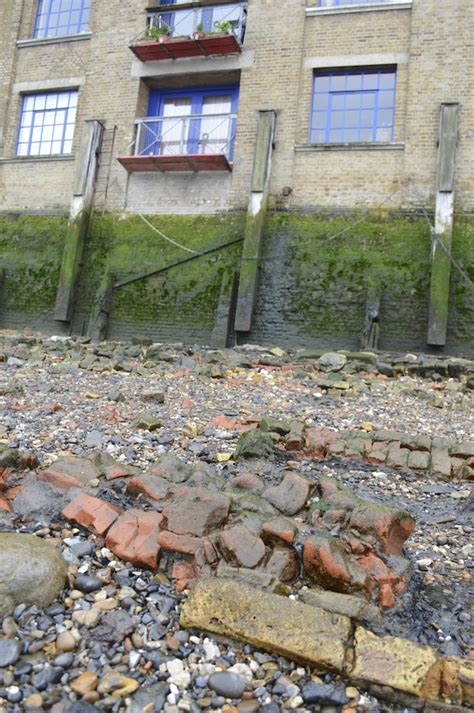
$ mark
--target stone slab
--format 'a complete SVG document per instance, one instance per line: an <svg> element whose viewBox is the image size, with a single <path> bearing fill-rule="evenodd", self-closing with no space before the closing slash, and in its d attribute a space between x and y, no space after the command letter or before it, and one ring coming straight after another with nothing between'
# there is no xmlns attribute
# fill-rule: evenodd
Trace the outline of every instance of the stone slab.
<svg viewBox="0 0 474 713"><path fill-rule="evenodd" d="M195 628L245 641L271 652L280 654L289 658L309 663L328 670L341 670L344 663L345 651L350 635L351 623L349 618L306 605L281 596L269 593L232 580L220 579L201 579L191 593L181 612L181 625L186 628Z"/></svg>
<svg viewBox="0 0 474 713"><path fill-rule="evenodd" d="M431 647L419 645L405 639L390 636L378 637L361 627L357 627L355 635L355 657L354 666L351 673L351 678L355 683L386 686L423 699L438 699L442 666L441 660Z"/></svg>

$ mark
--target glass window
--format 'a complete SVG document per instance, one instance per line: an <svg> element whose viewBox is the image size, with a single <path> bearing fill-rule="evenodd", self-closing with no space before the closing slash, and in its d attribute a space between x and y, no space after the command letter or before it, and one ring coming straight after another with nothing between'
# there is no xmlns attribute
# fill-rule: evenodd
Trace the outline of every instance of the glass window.
<svg viewBox="0 0 474 713"><path fill-rule="evenodd" d="M17 156L43 156L57 154L67 154L71 153L76 114L78 91L55 92L25 95L23 99L17 146Z"/></svg>
<svg viewBox="0 0 474 713"><path fill-rule="evenodd" d="M341 69L315 72L314 80L309 138L310 143L389 142L393 140L395 101L396 67Z"/></svg>
<svg viewBox="0 0 474 713"><path fill-rule="evenodd" d="M90 11L91 0L38 0L37 4L33 35L35 39L78 34L87 31Z"/></svg>

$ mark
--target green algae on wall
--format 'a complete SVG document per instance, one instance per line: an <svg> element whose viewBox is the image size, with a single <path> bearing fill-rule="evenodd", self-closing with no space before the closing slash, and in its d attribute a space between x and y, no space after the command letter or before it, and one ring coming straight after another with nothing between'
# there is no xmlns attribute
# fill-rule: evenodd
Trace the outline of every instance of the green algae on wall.
<svg viewBox="0 0 474 713"><path fill-rule="evenodd" d="M366 306L367 290L379 284L383 289L380 316L381 348L409 348L426 349L426 335L430 265L430 229L425 217L378 212L363 214L332 215L328 214L272 215L267 222L263 263L256 319L250 337L256 341L319 346L323 348L342 345L352 348L358 347ZM458 346L466 351L473 349L474 321L467 294L459 295L459 275L453 275L452 290L452 304L460 303L450 314L451 346ZM467 264L473 265L472 219L460 218L454 222L454 252Z"/></svg>
<svg viewBox="0 0 474 713"><path fill-rule="evenodd" d="M109 336L138 336L146 334L156 339L187 339L199 341L210 337L224 273L233 269L240 254L240 243L201 257L155 275L147 276L114 290L110 321ZM137 216L129 215L106 214L94 216L91 225L87 250L87 259L83 267L80 291L79 308L82 321L86 321L102 274L109 271L119 282L160 269L192 256L190 252L180 249L157 234ZM171 239L193 251L199 252L242 238L245 215L238 213L215 216L148 216L147 220Z"/></svg>
<svg viewBox="0 0 474 713"><path fill-rule="evenodd" d="M241 341L315 346L319 348L358 348L368 287L381 283L383 287L380 316L381 349L426 349L430 260L430 230L425 217L380 213L348 215L271 213L266 221L255 318L251 333L242 335ZM209 342L224 275L239 267L242 243L237 244L114 290L108 337L121 338L144 336L163 341ZM0 326L30 327L59 332L62 326L52 318L67 224L67 217L24 216L0 217L0 267L6 271L0 306ZM103 276L110 272L117 282L162 268L192 255L160 238L135 215L107 214L93 216L85 250L73 328L73 333L85 333ZM179 243L198 252L244 237L245 212L214 216L147 216L152 224ZM447 353L474 354L474 301L472 289L454 267L452 273ZM474 219L469 216L455 216L452 255L469 279L474 282Z"/></svg>
<svg viewBox="0 0 474 713"><path fill-rule="evenodd" d="M44 319L51 320L56 295L62 252L67 225L67 218L58 216L35 216L22 215L10 217L0 217L0 263L6 274L1 301L2 319L8 323L8 312L43 315Z"/></svg>

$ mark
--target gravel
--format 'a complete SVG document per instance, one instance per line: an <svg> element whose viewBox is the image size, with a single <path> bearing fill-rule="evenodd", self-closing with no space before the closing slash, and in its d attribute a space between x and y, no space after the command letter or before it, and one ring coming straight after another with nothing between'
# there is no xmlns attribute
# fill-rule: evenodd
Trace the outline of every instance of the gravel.
<svg viewBox="0 0 474 713"><path fill-rule="evenodd" d="M95 348L70 339L40 340L36 335L5 334L0 354L0 445L30 451L47 465L66 455L86 455L98 447L125 465L147 468L161 453L174 453L189 462L211 462L226 480L240 473L240 465L231 459L239 434L232 422L266 416L337 430L357 429L363 421L372 427L445 437L461 442L474 438L473 394L461 379L408 376L383 380L371 374L337 372L337 379L347 379L350 388L342 390L321 387L322 374L312 361L294 369L280 370L281 359L260 348L230 350L225 354L175 345L160 345L156 350L163 359L146 362L141 345L101 345ZM410 710L389 705L329 674L309 670L284 658L180 629L179 612L187 592L175 592L164 565L158 572L143 571L117 559L100 538L64 522L51 505L51 509L28 510L14 521L0 511L0 530L34 533L59 543L69 565L70 583L58 599L43 611L21 603L2 623L4 638L0 638L0 710L10 713L51 709L54 713L86 713L99 710L136 713L153 710L169 713L206 710L275 713L282 710L337 712L348 701L357 711ZM267 484L292 460L305 475L314 480L327 473L354 487L359 496L403 506L417 518L418 528L405 547L414 567L411 583L398 608L372 627L375 632L397 634L434 646L444 654L467 655L474 643L471 609L474 560L472 514L469 482L452 482L343 459L320 461L288 454L262 467ZM118 504L127 503L126 497L112 481L98 486L97 493ZM84 684L91 689L79 695L75 684L85 671L93 674ZM153 418L153 431L136 427L144 413ZM296 599L305 583L299 582L291 592ZM227 419L225 426L215 424L218 417ZM267 363L255 367L257 357Z"/></svg>

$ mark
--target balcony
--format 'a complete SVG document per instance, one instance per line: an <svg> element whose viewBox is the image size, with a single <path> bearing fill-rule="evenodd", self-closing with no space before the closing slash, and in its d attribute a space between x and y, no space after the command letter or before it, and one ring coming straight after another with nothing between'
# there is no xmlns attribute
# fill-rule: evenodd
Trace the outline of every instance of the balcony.
<svg viewBox="0 0 474 713"><path fill-rule="evenodd" d="M190 7L166 12L161 11L148 13L147 29L131 41L130 49L143 62L191 57L224 55L240 53L244 36L247 3L235 3L215 6Z"/></svg>
<svg viewBox="0 0 474 713"><path fill-rule="evenodd" d="M149 117L136 120L135 138L131 155L117 157L119 161L129 173L140 172L187 172L231 170L235 138L236 114L221 113L165 117Z"/></svg>

